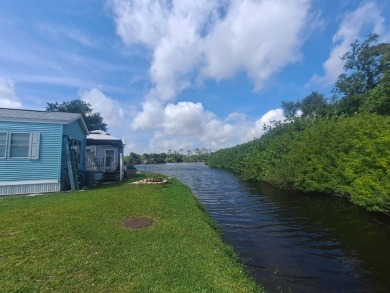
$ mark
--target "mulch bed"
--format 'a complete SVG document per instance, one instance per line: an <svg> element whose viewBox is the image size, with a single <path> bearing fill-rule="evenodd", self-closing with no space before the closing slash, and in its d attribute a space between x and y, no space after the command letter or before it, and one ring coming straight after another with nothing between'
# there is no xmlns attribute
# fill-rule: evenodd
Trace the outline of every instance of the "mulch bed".
<svg viewBox="0 0 390 293"><path fill-rule="evenodd" d="M135 229L139 229L144 228L149 226L153 223L153 219L152 218L142 217L136 217L134 218L127 219L123 222L123 226L127 228Z"/></svg>

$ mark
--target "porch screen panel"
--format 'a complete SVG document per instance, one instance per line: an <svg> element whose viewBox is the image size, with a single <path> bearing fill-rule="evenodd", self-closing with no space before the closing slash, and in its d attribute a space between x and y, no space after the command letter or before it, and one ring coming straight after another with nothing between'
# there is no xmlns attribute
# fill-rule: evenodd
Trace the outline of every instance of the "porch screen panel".
<svg viewBox="0 0 390 293"><path fill-rule="evenodd" d="M112 163L114 163L115 155L115 151L113 150L107 150L105 151L106 153L106 167L111 167Z"/></svg>

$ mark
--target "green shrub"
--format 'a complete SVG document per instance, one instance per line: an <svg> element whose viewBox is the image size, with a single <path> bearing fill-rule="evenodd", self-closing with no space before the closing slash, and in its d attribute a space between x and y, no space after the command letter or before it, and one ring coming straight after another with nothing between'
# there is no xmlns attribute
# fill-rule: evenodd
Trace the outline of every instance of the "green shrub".
<svg viewBox="0 0 390 293"><path fill-rule="evenodd" d="M207 162L208 166L230 169L246 180L265 181L281 187L290 187L306 191L315 191L348 196L353 203L365 207L370 210L389 212L390 208L389 192L390 188L390 117L366 114L349 117L337 117L322 119L299 119L287 124L280 125L268 132L261 138L232 148L219 151L211 155Z"/></svg>

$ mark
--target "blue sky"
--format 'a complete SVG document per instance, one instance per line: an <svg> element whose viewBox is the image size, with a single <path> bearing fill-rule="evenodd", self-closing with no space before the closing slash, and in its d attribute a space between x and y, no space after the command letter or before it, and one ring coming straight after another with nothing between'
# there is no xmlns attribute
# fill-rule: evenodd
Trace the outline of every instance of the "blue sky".
<svg viewBox="0 0 390 293"><path fill-rule="evenodd" d="M355 39L363 39L371 32L379 33L382 41L390 41L390 1L282 0L190 0L106 0L70 0L64 1L0 0L0 107L6 107L45 110L46 102L67 101L77 98L90 102L95 111L101 113L108 125L110 134L122 138L126 143L126 153L163 152L207 147L213 150L238 144L263 135L263 125L275 119L283 119L280 102L301 99L315 90L328 95L343 65L340 59Z"/></svg>

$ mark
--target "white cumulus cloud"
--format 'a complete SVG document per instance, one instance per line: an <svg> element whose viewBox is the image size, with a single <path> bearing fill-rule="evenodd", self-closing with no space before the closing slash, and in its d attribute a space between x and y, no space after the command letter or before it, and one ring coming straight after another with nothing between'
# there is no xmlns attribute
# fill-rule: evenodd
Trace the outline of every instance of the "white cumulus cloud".
<svg viewBox="0 0 390 293"><path fill-rule="evenodd" d="M126 118L130 120L131 116L126 117L130 112L131 114L131 109L126 109L117 101L112 98L107 96L98 89L94 87L93 89L80 93L82 100L90 103L92 107L94 112L99 112L103 118L104 122L108 124L108 128L116 127L120 127L126 124L131 124L124 119Z"/></svg>
<svg viewBox="0 0 390 293"><path fill-rule="evenodd" d="M163 126L166 133L171 134L183 134L189 136L200 136L204 134L208 124L216 118L211 112L206 112L203 108L201 103L184 102L180 102L176 104L169 104L165 107L164 112L164 122Z"/></svg>
<svg viewBox="0 0 390 293"><path fill-rule="evenodd" d="M11 79L0 77L0 107L7 108L21 108L22 104L19 98L16 96L15 91L15 87L14 83Z"/></svg>
<svg viewBox="0 0 390 293"><path fill-rule="evenodd" d="M261 117L256 121L254 127L250 128L249 135L245 137L248 140L255 138L259 138L260 137L265 133L264 126L268 127L270 126L272 127L276 121L284 121L285 117L282 109L278 108L270 110Z"/></svg>
<svg viewBox="0 0 390 293"><path fill-rule="evenodd" d="M244 70L253 82L256 90L261 90L264 86L266 81L287 65L299 59L300 55L299 50L302 43L302 32L310 17L310 0L237 0L233 1L201 0L194 1L174 0L150 0L146 1L126 0L112 0L111 4L115 19L118 34L127 46L142 45L150 50L152 57L150 72L150 77L154 86L147 96L164 101L169 101L184 89L189 87L198 82L208 78L219 80L231 77L238 72Z"/></svg>
<svg viewBox="0 0 390 293"><path fill-rule="evenodd" d="M149 150L155 152L166 152L170 149L175 150L184 149L205 148L214 150L225 147L230 147L234 145L248 141L256 137L260 137L264 132L263 125L272 125L272 121L277 120L283 120L284 118L282 109L277 109L271 110L255 121L250 120L245 114L239 113L231 113L224 119L220 119L213 113L204 109L202 103L184 102L170 103L160 109L159 113L163 113L158 127L155 127L153 136L149 144ZM146 124L151 122L144 121Z"/></svg>
<svg viewBox="0 0 390 293"><path fill-rule="evenodd" d="M144 111L137 113L131 124L132 129L141 131L146 130L152 130L156 129L161 128L161 124L163 120L163 104L157 100L152 99L146 100L142 105Z"/></svg>
<svg viewBox="0 0 390 293"><path fill-rule="evenodd" d="M110 4L113 12L118 35L126 46L143 46L151 60L149 74L152 85L145 97L141 110L135 116L131 124L132 130L143 131L154 131L154 135L150 143L150 150L160 150L164 151L177 145L188 146L192 144L200 144L212 147L231 146L259 133L254 122L250 122L244 114L232 113L224 119L220 119L213 113L205 110L201 103L182 102L173 103L174 98L185 89L199 84L208 79L221 80L229 78L240 72L245 72L257 91L261 90L271 78L286 66L300 59L300 49L304 40L303 33L311 24L311 0L199 0L195 1L185 0L112 0Z"/></svg>
<svg viewBox="0 0 390 293"><path fill-rule="evenodd" d="M103 118L103 122L107 123L108 132L113 136L121 139L125 144L125 153L126 155L132 152L136 152L140 153L144 150L138 148L136 137L131 130L131 122L136 112L133 106L125 104L105 94L97 88L93 88L89 90L79 93L82 100L90 103L93 109L93 112L99 112Z"/></svg>
<svg viewBox="0 0 390 293"><path fill-rule="evenodd" d="M205 76L219 80L230 77L240 70L244 70L255 85L255 90L260 90L270 78L284 67L300 58L299 48L302 42L302 30L308 21L310 1L281 1L267 0L261 1L247 0L245 1L233 1L225 18L219 19L205 39L205 45L204 52L206 56L206 65L202 72Z"/></svg>
<svg viewBox="0 0 390 293"><path fill-rule="evenodd" d="M381 34L384 32L384 18L381 14L380 8L376 3L371 1L372 2L362 2L357 9L345 15L338 30L332 40L334 45L327 60L323 63L324 75L322 76L316 75L311 79L311 83L322 84L326 86L333 84L337 79L339 75L343 72L344 61L340 59L344 54L350 51L350 45L356 40L366 36L362 36L362 31L366 28L370 28L370 32Z"/></svg>

